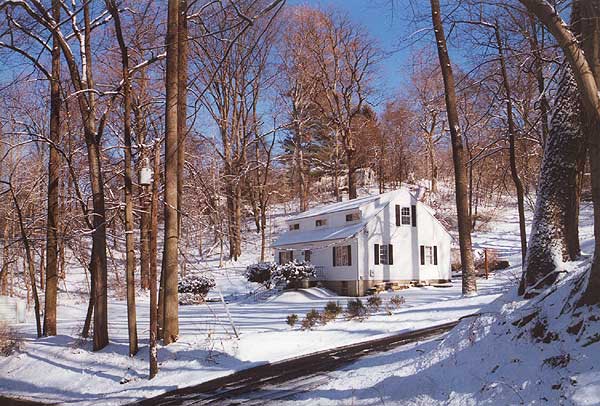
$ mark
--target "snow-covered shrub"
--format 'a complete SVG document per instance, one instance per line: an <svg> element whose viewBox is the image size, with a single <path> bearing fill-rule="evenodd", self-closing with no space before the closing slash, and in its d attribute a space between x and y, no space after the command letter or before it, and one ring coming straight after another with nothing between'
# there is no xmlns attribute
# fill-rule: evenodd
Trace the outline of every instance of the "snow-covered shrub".
<svg viewBox="0 0 600 406"><path fill-rule="evenodd" d="M273 275L273 279L277 281L281 281L292 285L301 281L316 276L315 267L311 263L303 261L297 261L295 259L285 264L279 265Z"/></svg>
<svg viewBox="0 0 600 406"><path fill-rule="evenodd" d="M291 314L287 316L286 321L286 322L289 326L293 328L295 325L298 319L298 315L296 314Z"/></svg>
<svg viewBox="0 0 600 406"><path fill-rule="evenodd" d="M322 323L325 324L330 321L335 319L342 311L343 310L339 303L334 301L329 301L324 308L322 315Z"/></svg>
<svg viewBox="0 0 600 406"><path fill-rule="evenodd" d="M263 285L269 290L273 284L273 275L277 268L277 264L270 262L263 262L250 265L246 268L245 275L248 281L258 283Z"/></svg>
<svg viewBox="0 0 600 406"><path fill-rule="evenodd" d="M389 301L391 305L392 305L397 309L401 307L405 302L405 298L403 296L395 295L391 297Z"/></svg>
<svg viewBox="0 0 600 406"><path fill-rule="evenodd" d="M14 329L12 329L9 325L5 323L0 321L0 355L5 356L10 356L12 353L20 348L22 344L22 340L21 339Z"/></svg>
<svg viewBox="0 0 600 406"><path fill-rule="evenodd" d="M320 314L316 309L312 309L306 314L305 318L301 321L301 326L303 330L309 330L313 328L321 319L321 315Z"/></svg>
<svg viewBox="0 0 600 406"><path fill-rule="evenodd" d="M190 275L178 281L179 304L184 305L202 303L208 293L215 285L214 279L199 275Z"/></svg>
<svg viewBox="0 0 600 406"><path fill-rule="evenodd" d="M364 319L367 315L367 309L361 299L357 298L354 300L352 300L347 303L346 314L349 319Z"/></svg>
<svg viewBox="0 0 600 406"><path fill-rule="evenodd" d="M370 311L375 311L373 312L379 311L380 307L381 307L382 301L381 297L379 295L375 294L376 295L369 296L367 300L367 307L368 307Z"/></svg>

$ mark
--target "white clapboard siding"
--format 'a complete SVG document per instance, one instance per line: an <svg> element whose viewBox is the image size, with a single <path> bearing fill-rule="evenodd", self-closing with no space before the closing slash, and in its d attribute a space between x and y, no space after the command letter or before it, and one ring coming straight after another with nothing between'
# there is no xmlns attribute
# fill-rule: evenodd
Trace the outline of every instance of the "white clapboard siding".
<svg viewBox="0 0 600 406"><path fill-rule="evenodd" d="M0 321L3 321L11 323L24 323L26 320L26 308L25 303L21 300L16 298L5 296L0 296Z"/></svg>

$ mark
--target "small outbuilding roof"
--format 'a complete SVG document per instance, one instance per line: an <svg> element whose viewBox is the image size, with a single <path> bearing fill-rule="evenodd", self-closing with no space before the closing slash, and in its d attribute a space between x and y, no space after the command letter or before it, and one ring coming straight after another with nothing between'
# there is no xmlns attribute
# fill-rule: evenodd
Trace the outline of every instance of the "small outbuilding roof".
<svg viewBox="0 0 600 406"><path fill-rule="evenodd" d="M322 215L337 212L356 209L366 204L380 199L384 194L379 195L375 195L329 204L316 207L288 218L287 220L290 221Z"/></svg>
<svg viewBox="0 0 600 406"><path fill-rule="evenodd" d="M273 245L273 247L279 247L302 243L307 243L321 241L330 241L344 239L352 237L360 231L365 225L364 221L363 222L341 227L328 228L304 231L290 231L282 234Z"/></svg>

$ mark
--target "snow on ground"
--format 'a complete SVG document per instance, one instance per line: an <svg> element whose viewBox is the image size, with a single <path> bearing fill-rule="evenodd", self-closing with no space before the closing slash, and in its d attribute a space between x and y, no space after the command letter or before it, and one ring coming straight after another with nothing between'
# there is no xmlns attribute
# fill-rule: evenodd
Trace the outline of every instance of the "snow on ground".
<svg viewBox="0 0 600 406"><path fill-rule="evenodd" d="M366 357L330 375L327 383L292 400L278 402L285 406L318 405L509 405L517 404L580 405L600 405L600 330L598 309L584 308L574 314L569 310L574 301L568 299L582 275L589 267L593 252L593 234L590 208L586 207L582 212L582 260L572 265L568 276L535 299L525 300L517 296L514 285L494 301L481 307L481 317L465 319L442 340L431 340L401 347L391 351ZM480 233L476 238L479 245L496 247L499 242L508 253L515 249L511 243L510 227L506 225L506 231ZM588 326L580 331L575 328L581 320ZM536 316L527 321L532 313Z"/></svg>
<svg viewBox="0 0 600 406"><path fill-rule="evenodd" d="M382 312L360 322L341 319L311 331L292 330L285 322L286 316L294 312L302 317L311 308L321 309L331 299L344 304L348 298L336 296L322 289L290 291L262 300L252 293L258 286L244 282L242 274L246 265L256 260L256 249L252 250L236 264L226 263L224 268L212 273L220 290L228 302L228 310L239 337L235 338L234 329L223 304L216 302L180 307L180 340L159 350L160 372L155 379L148 381L148 299L142 292L137 300L138 329L141 351L134 357L128 357L126 305L122 300L110 299L109 306L111 344L100 352L91 352L91 342L78 338L86 311L86 297L75 293L61 292L58 323L60 335L36 340L33 320L19 328L25 340L23 351L0 360L0 394L71 404L120 404L198 383L256 365L398 332L435 325L486 309L497 313L501 303L516 300L512 296L520 271L518 228L511 210L505 217L488 226L489 231L476 233L473 240L481 247L497 248L500 254L516 265L486 280L479 279L479 296L462 298L458 279L451 288L413 288L399 292L407 302L390 316ZM463 334L466 329L473 329L475 344L490 329L485 318L475 328L465 321L458 332L451 333L441 346L431 342L366 359L343 373L326 388L312 392L298 402L305 404L336 403L361 404L381 404L381 399L404 400L409 404L443 403L447 398L442 391L460 387L460 380L474 379L464 388L472 392L480 365L488 366L494 358L495 346L513 344L486 340L489 359L484 362L470 358L457 362L456 350L470 355ZM591 208L582 208L584 251L589 249ZM219 258L212 257L209 261L194 260L188 271L215 269ZM74 264L68 276L84 285L86 279ZM476 398L455 394L456 404ZM500 383L488 391L513 391ZM445 370L465 370L463 375L444 374ZM509 374L510 364L501 364L503 373ZM585 376L580 380L599 381L597 376ZM86 291L85 285L69 292ZM212 292L211 298L219 297L218 292ZM249 237L247 244L254 244Z"/></svg>

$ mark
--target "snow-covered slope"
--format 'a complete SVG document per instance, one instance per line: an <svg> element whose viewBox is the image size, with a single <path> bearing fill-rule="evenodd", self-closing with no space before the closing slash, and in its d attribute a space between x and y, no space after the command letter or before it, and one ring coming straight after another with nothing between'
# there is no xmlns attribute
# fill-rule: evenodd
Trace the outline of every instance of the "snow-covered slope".
<svg viewBox="0 0 600 406"><path fill-rule="evenodd" d="M33 320L19 328L26 342L21 352L0 360L0 393L68 404L121 404L181 387L196 384L247 367L401 331L434 325L476 312L486 312L487 316L465 321L441 343L432 342L367 359L344 372L326 388L319 389L300 402L307 404L381 404L381 399L386 399L385 404L422 404L443 403L449 399L455 404L487 402L491 404L519 403L521 396L529 402L558 382L555 378L559 373L566 377L558 393L573 399L591 399L586 393L594 390L597 377L585 368L592 363L595 344L585 350L573 353L568 367L577 366L573 373L551 369L543 360L576 347L571 336L565 344L558 340L543 345L532 340L526 326L522 337L517 340L505 339L517 329L510 322L534 302L521 302L513 294L520 272L517 224L511 210L485 231L475 234L474 242L482 247L497 248L514 266L486 280L479 279L480 295L472 298L461 297L459 280L450 288L413 288L400 292L407 302L390 316L383 311L362 322L340 319L311 331L292 329L284 323L286 316L294 312L301 317L312 308L321 309L328 300L338 300L343 305L347 298L335 296L320 288L302 292L287 292L261 301L252 293L257 287L244 281L242 274L246 264L256 260L257 245L247 238L248 253L237 263L226 263L224 268L218 270L218 257L212 256L208 261L194 260L187 272L211 272L228 303L230 320L222 302L180 307L180 340L159 350L160 372L155 379L148 381L148 300L141 294L137 303L140 352L133 358L127 356L126 302L113 297L109 303L111 345L98 353L91 352L91 343L78 338L85 314L86 298L73 290L61 293L58 324L59 336L36 340ZM582 207L584 249L589 251L592 231L590 207ZM80 290L85 292L85 277L72 268L69 275L82 285ZM578 383L572 386L568 377L574 374ZM526 389L518 389L528 375ZM235 337L233 325L240 338Z"/></svg>

